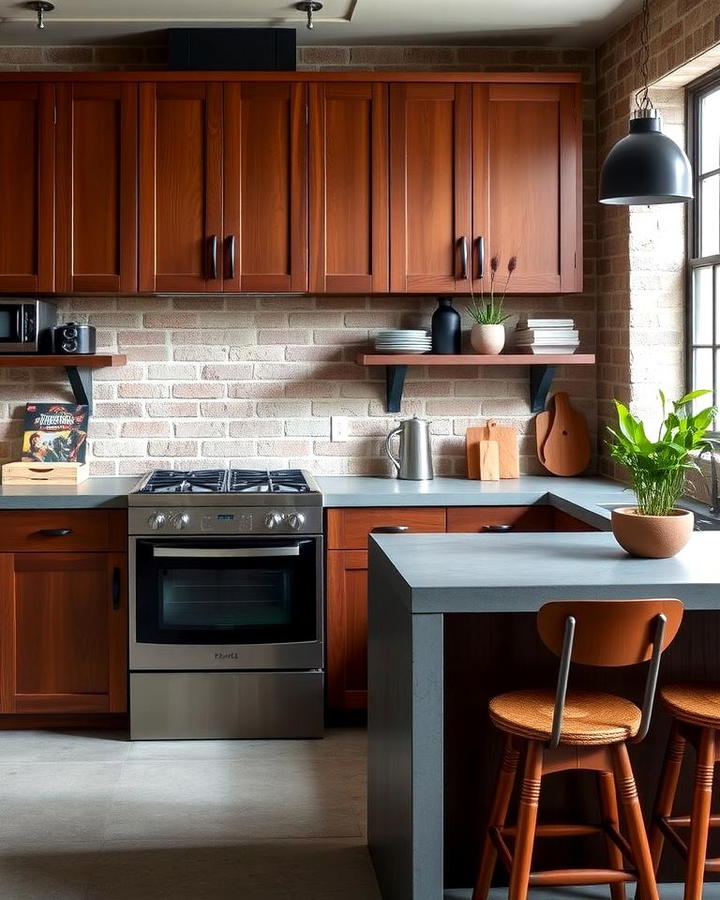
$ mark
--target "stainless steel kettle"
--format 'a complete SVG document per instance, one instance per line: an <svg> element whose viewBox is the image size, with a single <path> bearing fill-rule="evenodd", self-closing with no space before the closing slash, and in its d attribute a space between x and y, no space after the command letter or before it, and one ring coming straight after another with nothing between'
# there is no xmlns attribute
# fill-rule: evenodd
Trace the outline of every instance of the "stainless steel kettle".
<svg viewBox="0 0 720 900"><path fill-rule="evenodd" d="M385 444L386 453L396 468L398 478L408 480L430 480L434 478L431 453L429 422L425 420L414 417L403 421L387 436ZM395 457L390 448L390 441L396 435L400 435L399 450L399 456Z"/></svg>

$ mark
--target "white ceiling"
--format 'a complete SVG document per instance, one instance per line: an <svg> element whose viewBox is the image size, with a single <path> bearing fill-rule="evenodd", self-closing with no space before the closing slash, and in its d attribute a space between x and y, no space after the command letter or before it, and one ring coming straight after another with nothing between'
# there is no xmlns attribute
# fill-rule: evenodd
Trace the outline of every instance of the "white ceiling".
<svg viewBox="0 0 720 900"><path fill-rule="evenodd" d="M316 15L316 28L309 32L304 26L304 15L294 9L294 0L54 0L57 10L47 15L45 31L34 28L34 14L16 0L0 0L0 44L53 44L135 40L146 40L173 26L296 26L299 44L366 44L519 43L540 45L595 46L637 12L642 0L324 0L324 9Z"/></svg>

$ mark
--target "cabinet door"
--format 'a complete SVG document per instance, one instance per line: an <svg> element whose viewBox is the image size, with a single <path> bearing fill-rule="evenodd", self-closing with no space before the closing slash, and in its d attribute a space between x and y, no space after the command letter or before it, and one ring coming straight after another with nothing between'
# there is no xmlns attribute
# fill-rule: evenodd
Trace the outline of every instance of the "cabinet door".
<svg viewBox="0 0 720 900"><path fill-rule="evenodd" d="M1 84L0 92L0 293L47 291L54 290L54 154L54 87L49 84Z"/></svg>
<svg viewBox="0 0 720 900"><path fill-rule="evenodd" d="M169 82L140 84L140 291L214 292L222 289L222 84Z"/></svg>
<svg viewBox="0 0 720 900"><path fill-rule="evenodd" d="M447 532L464 533L476 532L487 533L507 531L524 532L549 532L553 530L553 511L549 506L510 507L463 507L447 508Z"/></svg>
<svg viewBox="0 0 720 900"><path fill-rule="evenodd" d="M0 553L0 711L8 713L91 713L122 712L126 709L127 651L126 555L122 554L87 553Z"/></svg>
<svg viewBox="0 0 720 900"><path fill-rule="evenodd" d="M364 709L367 704L367 615L368 551L329 551L327 567L327 676L328 706L334 710Z"/></svg>
<svg viewBox="0 0 720 900"><path fill-rule="evenodd" d="M224 86L224 222L223 265L224 289L230 291L306 291L308 286L307 231L307 85L288 83L232 83Z"/></svg>
<svg viewBox="0 0 720 900"><path fill-rule="evenodd" d="M388 132L387 85L377 84L313 83L310 87L310 290L320 292L387 292L389 288L388 273L389 254L388 233Z"/></svg>
<svg viewBox="0 0 720 900"><path fill-rule="evenodd" d="M477 290L481 287L477 246L478 237L483 237L485 248L485 290L489 283L489 261L495 253L500 256L499 288L504 286L507 262L514 254L519 262L509 285L509 293L582 291L582 171L581 166L582 122L580 85L525 84L499 84L473 87L474 187L474 273Z"/></svg>
<svg viewBox="0 0 720 900"><path fill-rule="evenodd" d="M471 117L471 89L470 85L438 84L395 84L390 86L390 178L391 292L468 292L470 277L472 164Z"/></svg>
<svg viewBox="0 0 720 900"><path fill-rule="evenodd" d="M62 83L57 86L57 146L56 287L57 291L137 292L137 85L106 83Z"/></svg>

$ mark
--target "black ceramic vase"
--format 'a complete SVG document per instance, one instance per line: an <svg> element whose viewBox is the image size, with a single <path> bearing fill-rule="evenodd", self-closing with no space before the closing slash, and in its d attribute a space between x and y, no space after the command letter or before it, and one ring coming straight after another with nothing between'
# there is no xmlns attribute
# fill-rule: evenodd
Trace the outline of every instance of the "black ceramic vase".
<svg viewBox="0 0 720 900"><path fill-rule="evenodd" d="M439 297L438 302L438 308L433 314L431 323L432 349L432 354L461 354L461 317L457 310L452 307L452 297Z"/></svg>

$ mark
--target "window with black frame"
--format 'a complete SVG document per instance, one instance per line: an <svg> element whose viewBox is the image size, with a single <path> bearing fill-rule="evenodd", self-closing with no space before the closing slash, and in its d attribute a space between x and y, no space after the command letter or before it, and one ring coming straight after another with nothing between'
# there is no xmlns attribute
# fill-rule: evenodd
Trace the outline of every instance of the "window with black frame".
<svg viewBox="0 0 720 900"><path fill-rule="evenodd" d="M716 405L720 396L720 69L689 93L690 136L690 151L695 183L695 201L692 208L692 217L688 231L689 282L688 361L688 389L713 388L713 401ZM715 429L720 428L720 422L715 421Z"/></svg>

